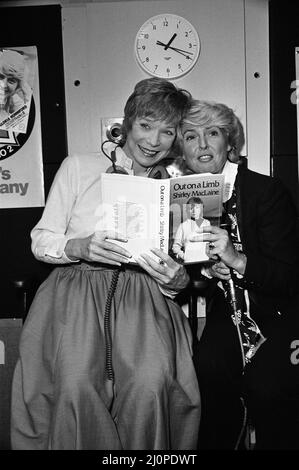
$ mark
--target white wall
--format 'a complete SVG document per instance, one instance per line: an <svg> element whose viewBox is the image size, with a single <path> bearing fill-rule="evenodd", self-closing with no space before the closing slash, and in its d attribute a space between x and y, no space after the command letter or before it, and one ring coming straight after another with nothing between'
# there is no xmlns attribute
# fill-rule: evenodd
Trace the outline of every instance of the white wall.
<svg viewBox="0 0 299 470"><path fill-rule="evenodd" d="M198 62L189 74L175 81L179 86L188 89L195 97L221 101L232 107L238 115L244 125L247 143L242 154L248 154L249 168L269 175L270 148L269 122L269 65L268 42L268 2L264 0L165 0L158 1L147 1L95 2L75 5L67 4L62 7L67 117L67 125L69 153L89 151L93 152L99 150L101 139L101 117L122 117L124 105L136 82L147 76L139 67L135 61L133 51L135 36L141 25L150 17L160 13L175 13L188 19L198 30L201 42L201 52ZM73 85L77 79L81 82L79 86ZM254 77L255 72L260 73L259 78Z"/></svg>
<svg viewBox="0 0 299 470"><path fill-rule="evenodd" d="M268 1L262 0L245 0L244 16L245 20L245 55L246 77L245 89L246 101L247 131L247 148L249 168L264 174L270 174L270 87L269 82L270 78L269 61L269 36L268 13Z"/></svg>

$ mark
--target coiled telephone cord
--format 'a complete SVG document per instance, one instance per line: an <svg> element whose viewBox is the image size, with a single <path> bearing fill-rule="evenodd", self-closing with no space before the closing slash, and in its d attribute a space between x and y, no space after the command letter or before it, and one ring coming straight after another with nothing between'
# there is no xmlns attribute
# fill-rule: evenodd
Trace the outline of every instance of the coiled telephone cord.
<svg viewBox="0 0 299 470"><path fill-rule="evenodd" d="M112 360L112 349L111 326L111 308L112 300L114 296L116 289L118 281L121 268L116 268L113 273L111 282L107 297L105 306L104 321L104 326L106 357L106 371L108 379L114 383L114 374Z"/></svg>

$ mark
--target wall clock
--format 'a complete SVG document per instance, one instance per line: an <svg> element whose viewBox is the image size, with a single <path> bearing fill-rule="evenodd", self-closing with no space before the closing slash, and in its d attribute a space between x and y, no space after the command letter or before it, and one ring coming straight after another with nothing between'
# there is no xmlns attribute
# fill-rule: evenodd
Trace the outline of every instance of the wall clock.
<svg viewBox="0 0 299 470"><path fill-rule="evenodd" d="M150 75L170 79L178 78L189 72L194 66L199 56L200 50L200 40L197 32L194 26L183 17L173 14L160 14L147 20L141 27L136 35L134 49L134 53L137 61L141 68Z"/></svg>

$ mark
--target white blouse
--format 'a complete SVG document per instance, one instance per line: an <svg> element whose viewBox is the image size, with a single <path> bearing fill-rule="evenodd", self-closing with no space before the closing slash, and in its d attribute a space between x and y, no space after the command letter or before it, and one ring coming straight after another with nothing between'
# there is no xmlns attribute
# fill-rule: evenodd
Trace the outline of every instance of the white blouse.
<svg viewBox="0 0 299 470"><path fill-rule="evenodd" d="M100 175L110 166L109 160L102 154L72 155L64 159L55 177L49 193L44 211L40 220L31 232L33 254L37 259L50 263L63 264L72 262L64 252L67 241L73 238L84 238L101 229L100 211L101 203ZM117 165L128 166L128 162L123 162L124 158L128 160L122 150L117 148Z"/></svg>

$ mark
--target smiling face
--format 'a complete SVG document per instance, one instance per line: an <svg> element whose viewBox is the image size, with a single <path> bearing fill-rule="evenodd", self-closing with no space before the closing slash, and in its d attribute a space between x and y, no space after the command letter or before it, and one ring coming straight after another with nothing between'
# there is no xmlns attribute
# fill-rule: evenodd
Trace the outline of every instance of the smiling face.
<svg viewBox="0 0 299 470"><path fill-rule="evenodd" d="M176 128L168 122L156 120L146 117L148 118L138 118L133 122L131 130L128 132L126 142L123 149L127 156L133 160L133 168L136 175L145 173L147 169L155 165L166 157L174 142L176 135Z"/></svg>
<svg viewBox="0 0 299 470"><path fill-rule="evenodd" d="M215 126L211 127L202 127L189 124L184 124L182 128L182 148L185 161L188 168L195 173L221 173L227 159L227 154L231 147L228 143L227 135L223 130Z"/></svg>
<svg viewBox="0 0 299 470"><path fill-rule="evenodd" d="M187 210L190 218L197 220L201 218L203 214L203 206L202 204L194 203L196 204L192 203L191 204L187 204Z"/></svg>

